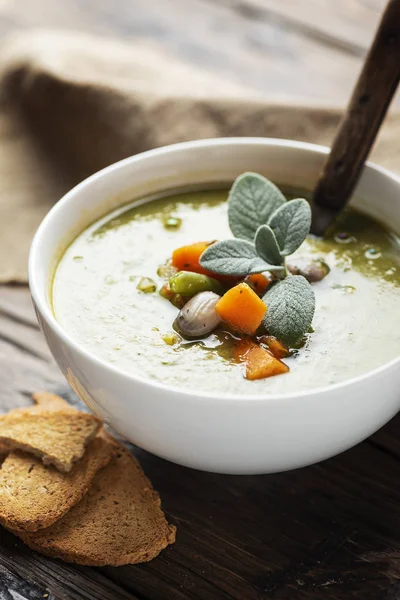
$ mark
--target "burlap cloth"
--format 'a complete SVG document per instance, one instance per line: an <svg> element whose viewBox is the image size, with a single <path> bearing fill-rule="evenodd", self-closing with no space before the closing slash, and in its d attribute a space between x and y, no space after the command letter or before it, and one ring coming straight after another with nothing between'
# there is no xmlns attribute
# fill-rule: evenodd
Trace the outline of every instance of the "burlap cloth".
<svg viewBox="0 0 400 600"><path fill-rule="evenodd" d="M0 114L0 282L26 281L29 245L36 228L47 211L67 190L88 175L115 161L150 148L190 139L227 136L270 136L309 141L329 145L341 116L341 108L322 108L271 100L249 90L196 70L160 53L137 44L123 44L81 35L40 31L5 41L1 47ZM373 154L374 161L400 172L400 114L389 115Z"/></svg>

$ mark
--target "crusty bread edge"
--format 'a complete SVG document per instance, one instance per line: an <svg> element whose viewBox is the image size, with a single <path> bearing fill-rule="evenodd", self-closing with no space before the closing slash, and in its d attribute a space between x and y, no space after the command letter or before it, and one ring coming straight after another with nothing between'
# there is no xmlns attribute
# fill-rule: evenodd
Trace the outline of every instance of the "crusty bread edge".
<svg viewBox="0 0 400 600"><path fill-rule="evenodd" d="M35 540L28 535L24 535L23 533L15 532L22 540L27 545L33 550L37 551L41 554L54 558L60 559L66 562L78 564L83 566L102 567L108 566L115 567L146 562L150 561L157 557L167 546L173 544L176 539L176 527L173 525L167 525L168 531L167 535L153 551L148 551L140 553L130 554L122 554L119 560L115 561L104 561L89 559L83 554L76 552L64 552L51 548L45 548L42 546L36 547Z"/></svg>
<svg viewBox="0 0 400 600"><path fill-rule="evenodd" d="M93 473L93 477L85 483L87 484L81 488L78 493L72 495L73 499L71 504L66 507L64 511L59 511L54 517L46 520L46 524L43 526L44 515L34 522L22 519L10 519L0 514L0 524L17 534L25 532L29 532L33 533L39 530L46 529L55 523L65 515L74 506L83 498L88 491L92 483L93 478L97 473L99 471L107 465L116 454L116 448L110 445L110 452L108 455L104 455L104 459L97 469Z"/></svg>
<svg viewBox="0 0 400 600"><path fill-rule="evenodd" d="M55 456L51 456L32 446L31 445L16 441L8 437L0 435L0 444L10 452L16 450L20 450L37 457L47 466L52 465L61 472L66 473L70 472L75 463L81 459L84 454L88 444L92 441L99 431L103 423L98 418L93 415L90 415L96 423L96 426L91 433L85 440L82 450L82 452L73 456L70 465L58 460Z"/></svg>

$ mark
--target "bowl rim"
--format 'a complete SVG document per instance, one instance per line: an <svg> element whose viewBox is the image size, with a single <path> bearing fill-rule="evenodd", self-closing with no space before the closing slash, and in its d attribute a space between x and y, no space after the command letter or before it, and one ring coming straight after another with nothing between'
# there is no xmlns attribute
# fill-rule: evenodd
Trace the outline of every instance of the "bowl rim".
<svg viewBox="0 0 400 600"><path fill-rule="evenodd" d="M72 188L56 202L42 220L35 234L31 244L28 263L28 277L30 293L35 306L46 324L66 346L104 370L124 379L129 383L142 385L179 396L201 397L202 401L248 403L258 403L262 402L273 403L325 395L352 386L381 375L396 365L400 365L400 355L392 360L362 374L334 384L292 392L253 395L209 392L200 390L196 392L189 388L166 384L144 377L139 373L129 373L114 365L107 362L84 347L67 332L57 321L46 298L46 294L42 293L36 280L36 267L40 264L41 242L52 222L75 195L80 193L95 180L100 179L132 162L191 148L245 145L286 147L291 149L304 150L317 154L327 154L331 151L329 147L301 141L280 138L258 137L228 137L194 140L167 145L130 156L114 163L96 172ZM383 167L367 161L364 169L380 174L396 183L400 187L400 177Z"/></svg>

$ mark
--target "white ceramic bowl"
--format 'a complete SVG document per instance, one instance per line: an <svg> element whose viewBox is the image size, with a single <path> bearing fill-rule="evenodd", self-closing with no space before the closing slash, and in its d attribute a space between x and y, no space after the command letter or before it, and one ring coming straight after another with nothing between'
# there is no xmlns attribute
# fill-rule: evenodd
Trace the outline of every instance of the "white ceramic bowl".
<svg viewBox="0 0 400 600"><path fill-rule="evenodd" d="M326 148L292 141L256 138L232 138L190 142L157 149L126 159L103 170L84 181L64 196L48 214L40 226L32 244L29 265L29 283L39 321L53 355L70 384L91 409L126 438L149 452L186 466L217 472L243 474L268 473L301 467L330 457L358 443L386 423L400 409L400 358L366 374L332 386L306 391L257 397L229 396L225 397L162 385L133 374L124 373L84 349L54 319L50 301L50 286L57 258L74 236L90 223L117 206L137 198L182 186L231 182L241 173L249 170L264 174L277 183L312 189L327 152ZM360 181L353 204L399 233L400 229L400 180L385 170L368 163Z"/></svg>

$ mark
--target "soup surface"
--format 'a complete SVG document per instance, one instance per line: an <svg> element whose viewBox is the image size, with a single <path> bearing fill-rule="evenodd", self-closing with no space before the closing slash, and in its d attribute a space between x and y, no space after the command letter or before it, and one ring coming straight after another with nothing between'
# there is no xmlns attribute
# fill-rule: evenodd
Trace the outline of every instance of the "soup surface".
<svg viewBox="0 0 400 600"><path fill-rule="evenodd" d="M179 311L157 292L165 281L157 275L157 270L177 247L203 240L232 238L227 219L227 191L185 193L114 212L89 227L67 249L57 268L53 285L53 306L56 319L75 340L94 354L124 371L174 386L223 394L254 395L298 391L339 382L373 369L398 356L400 352L400 331L397 325L400 295L400 247L398 238L367 217L353 212L345 213L325 241L309 237L291 259L294 263L297 256L323 259L332 269L323 280L312 285L317 299L312 332L304 346L284 361L290 368L290 373L250 382L243 377L243 366L230 359L231 338L222 332L211 334L206 340L169 345L166 341L172 331L172 324ZM150 277L158 285L155 293L144 293L136 288L141 277ZM168 217L182 219L180 228L168 228Z"/></svg>

